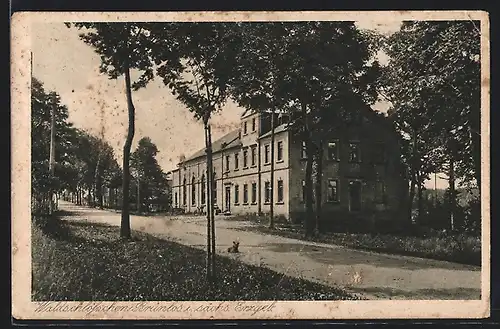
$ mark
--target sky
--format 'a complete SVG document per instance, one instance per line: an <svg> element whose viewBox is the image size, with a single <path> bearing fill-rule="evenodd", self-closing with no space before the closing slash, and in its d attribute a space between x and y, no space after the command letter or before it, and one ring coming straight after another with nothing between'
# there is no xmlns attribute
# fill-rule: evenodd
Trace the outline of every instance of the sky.
<svg viewBox="0 0 500 329"><path fill-rule="evenodd" d="M62 23L37 23L33 28L32 48L33 52L33 75L43 83L46 90L55 91L61 96L62 103L68 107L70 121L77 127L104 137L114 149L117 159L121 163L122 149L126 134L128 116L126 103L124 79L111 80L106 76L99 73L100 58L91 48L79 39L77 30L68 28ZM184 105L175 99L168 88L156 78L147 87L133 93L133 98L136 109L136 130L133 146L133 150L141 138L147 136L156 144L159 150L157 160L164 171L175 169L181 155L187 156L204 147L204 136L202 123L198 122ZM214 140L239 126L239 118L244 109L229 101L221 112L215 115L212 120L212 132ZM386 34L390 34L399 30L400 21L365 21L357 22L358 28L376 30ZM374 105L374 109L384 112L388 110L388 104L380 102ZM388 60L384 53L379 53L379 61Z"/></svg>

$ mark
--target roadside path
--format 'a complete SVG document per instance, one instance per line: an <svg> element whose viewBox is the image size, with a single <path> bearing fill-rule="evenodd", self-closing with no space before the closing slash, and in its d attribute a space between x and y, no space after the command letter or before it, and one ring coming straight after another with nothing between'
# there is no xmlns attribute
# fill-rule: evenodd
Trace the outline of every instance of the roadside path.
<svg viewBox="0 0 500 329"><path fill-rule="evenodd" d="M248 231L235 230L251 223L226 220L221 216L216 218L216 249L219 254L237 259L248 264L264 266L281 273L333 286L338 286L356 294L360 294L369 299L480 299L481 272L479 267L426 259L355 250L333 245L311 242ZM200 249L206 249L206 218L198 216L139 216L131 215L131 229ZM82 220L120 226L120 214L114 211L94 209L75 205L64 201L59 201L59 208L70 213L65 219L72 220ZM240 242L240 254L228 254L227 249L237 238Z"/></svg>

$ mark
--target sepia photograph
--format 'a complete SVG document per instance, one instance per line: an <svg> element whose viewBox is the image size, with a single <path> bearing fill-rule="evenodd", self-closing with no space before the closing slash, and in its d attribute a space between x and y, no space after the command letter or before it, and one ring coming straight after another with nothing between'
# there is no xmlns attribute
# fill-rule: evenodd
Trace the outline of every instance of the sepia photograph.
<svg viewBox="0 0 500 329"><path fill-rule="evenodd" d="M489 178L489 28L487 12L408 12L321 12L19 13L12 20L12 272L13 316L20 319L280 319L480 318L489 316L490 283Z"/></svg>

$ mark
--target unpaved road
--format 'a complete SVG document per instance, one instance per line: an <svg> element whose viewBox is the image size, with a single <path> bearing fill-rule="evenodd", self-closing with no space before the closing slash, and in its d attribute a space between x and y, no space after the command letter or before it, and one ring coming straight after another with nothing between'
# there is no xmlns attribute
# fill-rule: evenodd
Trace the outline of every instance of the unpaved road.
<svg viewBox="0 0 500 329"><path fill-rule="evenodd" d="M351 292L360 294L369 299L480 299L481 271L480 267L464 265L448 262L354 250L338 246L304 241L249 231L235 230L251 223L225 220L222 216L216 218L216 245L219 254L236 258L245 263L267 267L278 272L334 286L339 286ZM206 249L206 219L198 216L174 216L170 217L160 216L131 216L131 229L147 233L200 249ZM59 201L59 208L70 213L64 219L73 220L82 220L120 226L120 213L112 211L93 209L74 205L64 201ZM240 254L228 254L227 249L237 238L240 242Z"/></svg>

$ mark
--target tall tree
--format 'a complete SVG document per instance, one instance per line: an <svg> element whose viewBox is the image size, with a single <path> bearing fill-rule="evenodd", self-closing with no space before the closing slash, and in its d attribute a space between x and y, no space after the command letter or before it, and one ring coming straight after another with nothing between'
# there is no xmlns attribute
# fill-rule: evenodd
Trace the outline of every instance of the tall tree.
<svg viewBox="0 0 500 329"><path fill-rule="evenodd" d="M340 123L358 116L359 112L363 110L367 103L373 103L376 98L376 89L374 83L377 79L377 63L369 65L374 52L368 36L357 30L353 22L309 22L305 23L291 23L286 25L289 34L287 52L281 57L281 66L286 69L277 90L277 94L287 105L290 115L290 127L293 133L304 141L307 158L305 167L306 201L306 211L305 232L306 236L314 235L315 223L313 204L313 174L314 152L318 150L317 141L324 139L328 129L317 129L317 127L331 123L331 117L337 117Z"/></svg>
<svg viewBox="0 0 500 329"><path fill-rule="evenodd" d="M311 235L314 229L313 208L313 190L312 179L314 162L322 161L322 145L317 145L329 133L332 123L346 121L345 116L358 109L361 104L372 103L376 97L376 84L378 73L377 62L370 65L369 61L377 49L374 35L359 32L352 22L302 22L298 23L240 23L244 44L238 58L238 68L232 81L232 94L240 105L262 112L279 109L288 113L290 117L289 127L294 135L305 141L307 150L306 173L306 235ZM317 181L317 194L321 198L321 182ZM319 204L317 212L322 211ZM332 121L333 117L340 120ZM320 171L322 166L316 166Z"/></svg>
<svg viewBox="0 0 500 329"><path fill-rule="evenodd" d="M156 157L159 152L157 146L153 143L149 137L144 137L139 141L137 149L131 154L131 167L134 168L135 173L141 177L140 180L142 182L140 188L142 198L146 211L149 211L149 207L152 202L156 204L161 201L167 188L166 181L164 175L165 175L157 161ZM142 200L138 200L139 204Z"/></svg>
<svg viewBox="0 0 500 329"><path fill-rule="evenodd" d="M412 186L419 184L419 191L430 170L450 170L450 185L454 185L455 178L463 184L471 186L480 186L480 88L480 36L479 23L472 21L409 21L403 23L400 31L392 35L387 41L385 49L390 58L386 71L388 84L384 89L385 96L392 104L401 134L411 141L407 163L410 167Z"/></svg>
<svg viewBox="0 0 500 329"><path fill-rule="evenodd" d="M215 233L214 210L214 185L213 174L211 133L210 120L213 113L221 109L228 97L228 84L239 43L238 39L232 31L232 24L220 23L177 23L154 27L150 32L156 41L154 51L155 60L158 67L158 74L181 102L187 106L197 119L203 121L207 159L207 254L207 278L215 278Z"/></svg>
<svg viewBox="0 0 500 329"><path fill-rule="evenodd" d="M233 71L231 82L231 96L237 101L240 106L259 112L264 119L270 119L271 158L270 173L270 216L269 227L274 229L274 174L276 114L282 110L284 105L283 98L277 97L277 88L285 69L281 64L282 55L286 53L287 30L281 21L280 23L243 23L235 24L235 32L240 34L242 42L241 50L237 55L237 65Z"/></svg>
<svg viewBox="0 0 500 329"><path fill-rule="evenodd" d="M100 71L108 75L111 80L124 75L126 97L128 112L128 132L123 148L123 166L122 191L123 199L122 206L120 235L124 238L130 238L131 233L130 228L129 198L130 172L129 164L131 147L135 131L135 108L131 92L145 86L154 77L153 64L149 55L150 49L148 45L151 40L150 36L147 32L147 23L99 23L72 23L76 28L87 31L80 34L81 40L93 47L94 51L101 57ZM137 81L131 82L131 72L134 68L141 72ZM72 25L67 23L68 28Z"/></svg>

